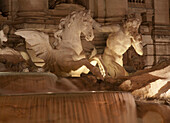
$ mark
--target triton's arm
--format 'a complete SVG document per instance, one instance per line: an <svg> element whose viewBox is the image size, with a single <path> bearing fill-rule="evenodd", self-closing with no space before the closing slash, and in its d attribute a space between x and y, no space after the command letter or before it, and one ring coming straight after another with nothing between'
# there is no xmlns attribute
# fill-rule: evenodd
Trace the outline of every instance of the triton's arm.
<svg viewBox="0 0 170 123"><path fill-rule="evenodd" d="M143 55L143 51L142 38L141 34L136 35L133 39L132 37L132 45L136 52L137 53L140 55Z"/></svg>
<svg viewBox="0 0 170 123"><path fill-rule="evenodd" d="M100 25L98 22L94 21L93 25L94 29L100 32L116 32L120 30L120 25L118 24L109 25L105 26Z"/></svg>

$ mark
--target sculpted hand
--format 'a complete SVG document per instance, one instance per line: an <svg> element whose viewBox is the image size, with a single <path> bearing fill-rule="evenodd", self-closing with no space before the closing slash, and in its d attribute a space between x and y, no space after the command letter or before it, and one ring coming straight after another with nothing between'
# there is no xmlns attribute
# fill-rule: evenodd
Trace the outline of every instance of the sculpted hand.
<svg viewBox="0 0 170 123"><path fill-rule="evenodd" d="M102 77L100 70L99 69L99 68L94 66L91 70L91 71L93 74L94 75L98 78L96 79L100 79L104 81L103 75Z"/></svg>

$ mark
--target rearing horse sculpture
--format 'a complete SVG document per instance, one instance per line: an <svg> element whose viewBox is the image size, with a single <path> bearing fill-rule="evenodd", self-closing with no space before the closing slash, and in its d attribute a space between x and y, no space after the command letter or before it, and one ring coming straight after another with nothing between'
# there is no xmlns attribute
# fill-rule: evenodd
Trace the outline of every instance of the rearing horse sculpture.
<svg viewBox="0 0 170 123"><path fill-rule="evenodd" d="M107 70L107 71L113 78L116 77L123 76L127 75L127 73L123 67L123 54L132 46L139 55L143 55L142 37L141 34L139 34L138 30L141 23L141 21L133 15L130 15L127 20L124 21L122 26L117 24L118 25L101 26L97 23L94 23L94 27L99 31L104 32L111 32L108 37L106 44L106 47L103 54L103 61Z"/></svg>
<svg viewBox="0 0 170 123"><path fill-rule="evenodd" d="M25 38L26 42L32 46L32 48L35 52L38 57L43 59L44 60L46 64L46 68L49 68L49 70L59 76L66 77L66 76L70 76L70 72L78 69L84 65L85 66L96 76L101 79L103 79L103 76L102 76L98 67L93 66L85 56L83 53L83 50L80 37L82 32L85 36L86 41L92 41L94 37L93 30L93 19L91 16L89 11L85 10L81 11L72 13L65 18L61 20L58 31L54 33L54 37L58 40L58 44L55 49L52 48L49 43L49 36L43 32L27 30L17 30L14 34L19 35Z"/></svg>

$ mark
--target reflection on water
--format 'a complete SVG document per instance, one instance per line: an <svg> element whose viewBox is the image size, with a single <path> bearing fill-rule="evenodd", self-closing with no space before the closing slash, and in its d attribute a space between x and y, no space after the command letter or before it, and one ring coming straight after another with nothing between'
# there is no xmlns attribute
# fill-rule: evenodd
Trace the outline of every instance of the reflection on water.
<svg viewBox="0 0 170 123"><path fill-rule="evenodd" d="M136 123L136 107L134 99L132 95L128 93L118 92L79 92L81 93L75 92L77 93L60 93L32 95L22 95L0 96L0 123L57 123Z"/></svg>

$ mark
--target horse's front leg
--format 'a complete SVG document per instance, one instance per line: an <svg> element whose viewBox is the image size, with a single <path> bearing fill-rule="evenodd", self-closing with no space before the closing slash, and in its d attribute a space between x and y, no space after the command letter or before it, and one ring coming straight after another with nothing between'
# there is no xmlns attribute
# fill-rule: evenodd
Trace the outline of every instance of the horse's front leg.
<svg viewBox="0 0 170 123"><path fill-rule="evenodd" d="M103 76L102 76L98 67L94 66L91 64L90 63L86 58L83 58L83 59L75 61L68 61L63 63L64 67L68 69L76 71L74 70L76 70L82 66L85 65L92 73L94 75L98 78L102 80L104 80Z"/></svg>
<svg viewBox="0 0 170 123"><path fill-rule="evenodd" d="M100 72L104 78L108 75L108 74L105 64L104 66L103 58L102 60L101 55L97 55L93 57L89 60L90 62L90 63L94 61L96 61L98 65Z"/></svg>

